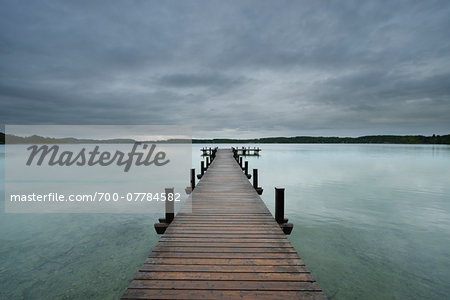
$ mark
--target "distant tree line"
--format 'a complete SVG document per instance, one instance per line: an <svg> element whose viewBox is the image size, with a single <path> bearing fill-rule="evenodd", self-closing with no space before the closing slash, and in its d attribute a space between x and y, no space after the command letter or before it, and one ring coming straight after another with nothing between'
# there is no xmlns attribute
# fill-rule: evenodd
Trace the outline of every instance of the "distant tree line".
<svg viewBox="0 0 450 300"><path fill-rule="evenodd" d="M430 136L416 135L408 135L404 136L394 135L372 135L374 136L348 137L315 137L307 136L285 137L276 137L249 139L193 139L192 143L214 144L215 143L325 143L378 144L450 144L450 135L434 135ZM72 138L58 139L36 136L27 137L25 138L21 137L9 136L8 141L12 143L93 143L97 142L108 143L132 143L136 141L129 139L115 139L99 141L100 140L76 139ZM169 143L177 143L190 142L190 140L176 139L165 141ZM5 144L5 134L0 132L0 144Z"/></svg>
<svg viewBox="0 0 450 300"><path fill-rule="evenodd" d="M252 139L196 139L192 140L192 143L354 143L393 144L450 144L450 135L435 135L431 136L413 135L402 136L394 135L376 135L374 136L363 136L354 138L350 137L315 137L307 136L285 137L275 137Z"/></svg>

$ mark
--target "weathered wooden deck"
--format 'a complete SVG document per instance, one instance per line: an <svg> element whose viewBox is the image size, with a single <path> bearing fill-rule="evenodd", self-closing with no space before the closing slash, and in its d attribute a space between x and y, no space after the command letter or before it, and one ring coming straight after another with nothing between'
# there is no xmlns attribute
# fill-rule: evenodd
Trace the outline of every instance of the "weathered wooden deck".
<svg viewBox="0 0 450 300"><path fill-rule="evenodd" d="M123 295L122 299L305 299L327 299L320 288L252 186L233 157L231 150L219 150L215 159L192 193L192 213L178 213Z"/></svg>

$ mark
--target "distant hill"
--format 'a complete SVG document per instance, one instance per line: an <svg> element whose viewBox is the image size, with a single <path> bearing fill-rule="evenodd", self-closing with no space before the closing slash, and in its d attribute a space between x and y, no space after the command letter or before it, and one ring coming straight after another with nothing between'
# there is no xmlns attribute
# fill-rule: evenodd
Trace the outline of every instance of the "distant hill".
<svg viewBox="0 0 450 300"><path fill-rule="evenodd" d="M13 135L5 134L0 132L0 144L5 144L5 137L8 144L132 144L138 141L131 139L107 139L103 140L93 139L79 139L71 137L67 138L55 138L45 137L34 135L26 137L22 137ZM141 141L147 143L182 143L191 142L191 140L175 139L163 141Z"/></svg>
<svg viewBox="0 0 450 300"><path fill-rule="evenodd" d="M402 136L394 135L376 135L374 136L363 136L354 138L350 137L314 137L308 136L286 137L275 137L252 139L197 139L192 141L192 143L336 143L381 144L450 144L450 135L435 135L431 136L413 135Z"/></svg>
<svg viewBox="0 0 450 300"><path fill-rule="evenodd" d="M112 139L102 140L88 139L66 138L55 138L45 137L34 135L27 137L23 137L12 135L6 135L7 142L11 144L89 144L93 143L112 144L131 143L135 143L136 141L132 139ZM4 145L5 141L5 134L1 133L0 140Z"/></svg>
<svg viewBox="0 0 450 300"><path fill-rule="evenodd" d="M193 139L192 143L197 144L201 143L205 144L228 143L240 143L242 144L249 143L335 143L366 144L450 144L450 135L435 135L431 136L415 135L397 136L399 135L376 135L374 136L363 136L354 138L350 137L315 137L307 136L285 137L277 137L246 139ZM65 138L59 139L35 135L27 137L22 137L11 135L7 135L8 143L15 144L89 144L93 143L104 144L113 144L132 143L137 142L133 139L111 139L103 140L87 139ZM144 141L148 143L182 143L189 142L192 140L176 139L171 139L164 141ZM5 144L5 134L0 132L0 144Z"/></svg>

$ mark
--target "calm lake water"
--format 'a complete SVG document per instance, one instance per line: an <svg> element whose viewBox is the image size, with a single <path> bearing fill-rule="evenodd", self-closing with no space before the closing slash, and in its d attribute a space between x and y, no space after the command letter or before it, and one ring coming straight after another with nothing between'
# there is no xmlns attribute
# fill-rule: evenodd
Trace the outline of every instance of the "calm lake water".
<svg viewBox="0 0 450 300"><path fill-rule="evenodd" d="M263 198L270 210L274 212L274 186L286 187L286 217L295 225L290 240L329 297L333 299L447 299L450 292L450 146L386 145L313 145L256 145L263 149L261 157L248 157L250 168L259 168L260 185L264 188ZM118 299L158 240L152 225L160 214L4 214L4 147L0 146L0 211L0 299ZM199 169L201 145L193 145L193 167ZM186 187L189 174L186 170Z"/></svg>

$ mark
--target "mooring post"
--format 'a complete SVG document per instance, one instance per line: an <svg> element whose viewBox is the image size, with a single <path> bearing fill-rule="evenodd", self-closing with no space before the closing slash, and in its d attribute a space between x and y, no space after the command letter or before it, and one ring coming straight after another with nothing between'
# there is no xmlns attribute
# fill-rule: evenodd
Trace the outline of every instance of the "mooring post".
<svg viewBox="0 0 450 300"><path fill-rule="evenodd" d="M156 229L157 234L164 234L167 228L173 220L174 218L174 188L165 188L165 218L159 218L159 223L155 223L154 225L155 231Z"/></svg>
<svg viewBox="0 0 450 300"><path fill-rule="evenodd" d="M278 224L280 224L284 223L284 204L285 200L284 193L285 189L283 188L279 188L275 187L275 218Z"/></svg>
<svg viewBox="0 0 450 300"><path fill-rule="evenodd" d="M258 169L253 169L253 186L258 194L261 195L262 195L263 191L263 189L262 187L258 187Z"/></svg>
<svg viewBox="0 0 450 300"><path fill-rule="evenodd" d="M217 146L216 148L214 148L212 159L214 160L215 159L218 148Z"/></svg>
<svg viewBox="0 0 450 300"><path fill-rule="evenodd" d="M195 169L191 169L191 191L193 191L195 187Z"/></svg>
<svg viewBox="0 0 450 300"><path fill-rule="evenodd" d="M248 161L245 161L244 166L244 172L247 177L248 175Z"/></svg>
<svg viewBox="0 0 450 300"><path fill-rule="evenodd" d="M279 188L275 187L275 219L276 221L280 226L284 233L288 235L292 232L293 228L293 224L292 223L288 223L288 219L284 218L285 202L285 189L283 188Z"/></svg>
<svg viewBox="0 0 450 300"><path fill-rule="evenodd" d="M205 168L204 161L201 161L200 165L201 165L200 167L201 171L200 169L200 174L197 175L197 179L201 179L203 177L205 170Z"/></svg>
<svg viewBox="0 0 450 300"><path fill-rule="evenodd" d="M210 164L210 159L208 156L206 159L206 169L208 169Z"/></svg>
<svg viewBox="0 0 450 300"><path fill-rule="evenodd" d="M166 198L165 205L165 211L166 209L165 216L165 221L170 224L173 221L174 217L174 188L166 188L165 191Z"/></svg>
<svg viewBox="0 0 450 300"><path fill-rule="evenodd" d="M239 157L239 164L241 169L243 169L243 161L242 157Z"/></svg>

